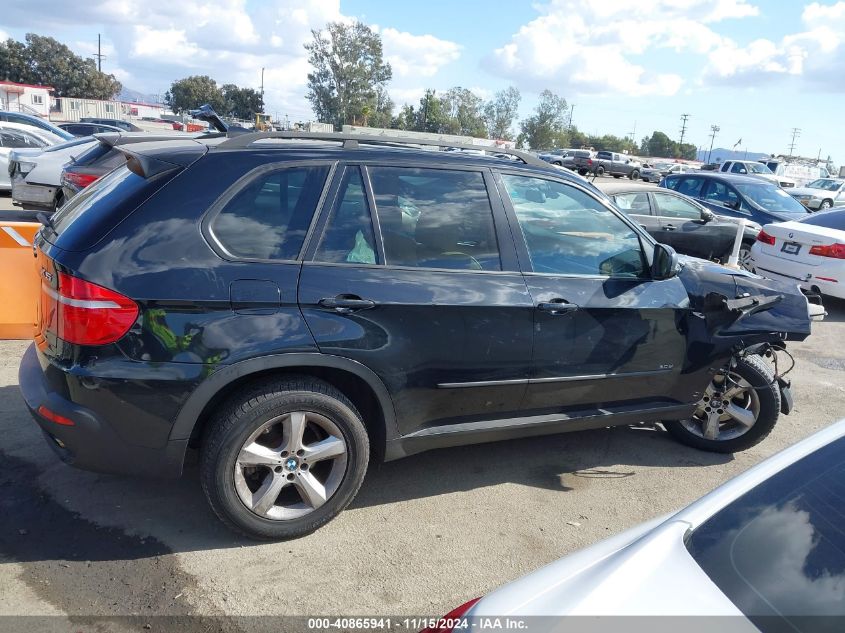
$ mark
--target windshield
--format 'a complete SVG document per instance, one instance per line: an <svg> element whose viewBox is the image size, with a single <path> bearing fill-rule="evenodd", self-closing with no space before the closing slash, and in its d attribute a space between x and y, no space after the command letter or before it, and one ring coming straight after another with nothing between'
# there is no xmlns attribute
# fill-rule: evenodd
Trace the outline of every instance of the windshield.
<svg viewBox="0 0 845 633"><path fill-rule="evenodd" d="M736 188L746 197L761 207L766 211L776 213L786 214L805 215L808 211L791 196L780 188L772 184L761 182L760 184L742 183L735 183Z"/></svg>
<svg viewBox="0 0 845 633"><path fill-rule="evenodd" d="M748 169L750 173L761 174L772 174L773 172L765 165L758 163L748 163Z"/></svg>
<svg viewBox="0 0 845 633"><path fill-rule="evenodd" d="M830 179L818 179L811 182L806 185L808 188L821 189L827 191L836 191L842 186L842 182L836 180Z"/></svg>
<svg viewBox="0 0 845 633"><path fill-rule="evenodd" d="M686 546L692 557L718 587L764 633L789 630L799 632L841 630L841 618L845 613L845 439L839 439L789 466L729 504L706 521L686 539Z"/></svg>

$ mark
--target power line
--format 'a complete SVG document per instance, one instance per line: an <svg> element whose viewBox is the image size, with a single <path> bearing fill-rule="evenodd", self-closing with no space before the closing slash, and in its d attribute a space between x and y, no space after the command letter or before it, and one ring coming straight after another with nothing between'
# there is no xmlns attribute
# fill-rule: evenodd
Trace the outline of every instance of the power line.
<svg viewBox="0 0 845 633"><path fill-rule="evenodd" d="M708 151L707 159L707 163L709 164L713 146L716 134L720 131L720 127L717 125L711 125L711 140L710 147Z"/></svg>
<svg viewBox="0 0 845 633"><path fill-rule="evenodd" d="M688 114L681 114L682 122L682 127L680 131L680 136L679 145L683 145L687 121L690 115Z"/></svg>
<svg viewBox="0 0 845 633"><path fill-rule="evenodd" d="M793 155L796 144L796 138L800 136L801 132L800 128L794 127L796 128L792 128L792 138L791 142L789 146L789 157L792 157Z"/></svg>

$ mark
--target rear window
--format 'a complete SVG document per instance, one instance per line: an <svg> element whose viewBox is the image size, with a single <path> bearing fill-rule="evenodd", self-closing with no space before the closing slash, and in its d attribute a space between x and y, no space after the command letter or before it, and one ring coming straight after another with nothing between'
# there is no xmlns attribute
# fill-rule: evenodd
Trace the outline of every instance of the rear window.
<svg viewBox="0 0 845 633"><path fill-rule="evenodd" d="M845 611L845 439L840 439L796 462L722 509L693 532L686 544L691 555L713 581L763 633L788 630L802 632L840 630Z"/></svg>
<svg viewBox="0 0 845 633"><path fill-rule="evenodd" d="M329 169L327 165L283 169L264 174L253 179L228 201L223 208L211 221L211 232L218 243L229 256L236 258L268 260L295 260L299 254L321 195Z"/></svg>
<svg viewBox="0 0 845 633"><path fill-rule="evenodd" d="M51 216L52 227L44 231L45 238L60 247L69 251L83 250L94 245L110 230L146 199L172 178L176 171L165 173L150 179L146 179L131 172L124 164L107 174L75 196Z"/></svg>
<svg viewBox="0 0 845 633"><path fill-rule="evenodd" d="M830 211L811 215L798 221L806 224L845 231L845 211Z"/></svg>

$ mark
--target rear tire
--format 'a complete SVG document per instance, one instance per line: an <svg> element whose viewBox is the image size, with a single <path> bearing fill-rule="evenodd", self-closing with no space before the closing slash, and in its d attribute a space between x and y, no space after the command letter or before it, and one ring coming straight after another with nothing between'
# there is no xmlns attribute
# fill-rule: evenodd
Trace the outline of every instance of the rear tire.
<svg viewBox="0 0 845 633"><path fill-rule="evenodd" d="M583 169L579 169L578 171L579 175L584 176L586 176L588 172L587 170Z"/></svg>
<svg viewBox="0 0 845 633"><path fill-rule="evenodd" d="M210 422L202 442L200 472L202 487L215 514L231 529L258 540L278 540L296 538L313 532L340 513L354 498L364 479L369 457L369 440L360 414L344 395L328 383L308 377L276 377L256 383L236 393Z"/></svg>
<svg viewBox="0 0 845 633"><path fill-rule="evenodd" d="M738 360L729 376L742 387L734 394L730 395L730 384L713 382L707 389L693 417L688 420L662 422L667 432L680 442L697 449L720 453L732 453L745 450L761 442L773 429L779 417L781 404L780 391L771 368L759 355L752 355ZM718 433L715 439L705 437L704 425L710 415L716 416L719 410L726 411L719 418ZM754 420L750 425L738 422L738 417L750 419L752 412ZM729 408L742 414L735 419L728 413ZM714 403L727 404L723 409L720 405L710 407Z"/></svg>
<svg viewBox="0 0 845 633"><path fill-rule="evenodd" d="M751 252L753 246L753 242L747 242L743 241L740 246L740 249L738 255L738 266L744 270L752 271Z"/></svg>
<svg viewBox="0 0 845 633"><path fill-rule="evenodd" d="M605 171L605 169L601 166L600 166L596 168L595 173L596 175L600 177L604 175Z"/></svg>
<svg viewBox="0 0 845 633"><path fill-rule="evenodd" d="M635 181L639 179L640 178L640 174L639 170L633 170L630 175L630 179Z"/></svg>

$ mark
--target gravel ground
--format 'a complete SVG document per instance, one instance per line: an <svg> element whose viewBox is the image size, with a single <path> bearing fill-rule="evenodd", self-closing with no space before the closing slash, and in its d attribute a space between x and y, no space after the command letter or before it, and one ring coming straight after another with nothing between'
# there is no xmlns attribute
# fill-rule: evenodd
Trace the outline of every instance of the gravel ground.
<svg viewBox="0 0 845 633"><path fill-rule="evenodd" d="M766 457L845 416L845 302L828 301L829 316L807 341L789 346L798 361L792 377L796 407L761 445L735 456L708 454L677 445L661 429L617 428L435 451L372 468L354 505L316 534L292 542L260 545L234 536L219 524L202 497L195 466L189 465L183 478L175 482L142 480L93 474L68 468L57 461L27 414L17 388L17 367L27 342L0 342L0 588L0 614L57 615L78 623L88 616L201 614L210 617L201 630L213 630L220 615L410 614L435 616L561 556L645 520L679 508Z"/></svg>

